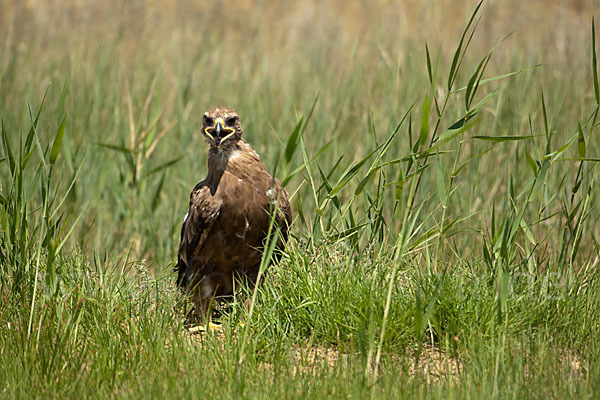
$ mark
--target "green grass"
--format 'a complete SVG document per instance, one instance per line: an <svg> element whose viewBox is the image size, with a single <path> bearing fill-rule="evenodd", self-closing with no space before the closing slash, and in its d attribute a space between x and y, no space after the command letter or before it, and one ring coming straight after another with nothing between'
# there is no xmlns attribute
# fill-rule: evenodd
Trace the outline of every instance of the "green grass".
<svg viewBox="0 0 600 400"><path fill-rule="evenodd" d="M572 43L571 66L519 41L519 33L490 43L481 30L493 15L481 17L488 5L457 17L464 29L453 33L452 46L401 37L392 20L342 10L293 8L282 18L280 6L251 1L252 9L226 26L210 24L218 9L170 6L141 11L133 6L80 9L79 20L68 13L30 19L18 6L3 19L0 73L0 298L0 395L10 398L167 398L450 398L593 398L600 390L600 298L597 164L600 160L597 46L593 23L583 42ZM206 149L198 129L204 109L221 102L239 110L246 136L292 196L295 219L290 240L280 263L266 271L249 314L244 307L245 291L220 310L225 332L190 336L183 325L189 305L175 287L172 268L190 190L206 173Z"/></svg>

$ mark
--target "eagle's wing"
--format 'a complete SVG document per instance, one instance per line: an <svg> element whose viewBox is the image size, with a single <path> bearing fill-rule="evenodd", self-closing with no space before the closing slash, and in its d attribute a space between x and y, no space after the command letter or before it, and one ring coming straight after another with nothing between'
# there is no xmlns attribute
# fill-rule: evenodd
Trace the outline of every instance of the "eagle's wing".
<svg viewBox="0 0 600 400"><path fill-rule="evenodd" d="M184 219L181 231L181 237L178 255L178 262L175 269L178 273L177 284L181 287L185 287L186 281L186 272L190 266L189 264L193 257L198 254L220 213L221 207L221 200L212 195L208 186L201 182L195 187L190 196L190 201L189 210Z"/></svg>
<svg viewBox="0 0 600 400"><path fill-rule="evenodd" d="M288 198L288 194L286 190L282 188L281 183L278 179L274 179L275 193L279 194L279 203L277 206L277 214L276 218L279 223L283 223L285 219L285 231L290 226L292 222L292 218L291 209ZM274 200L277 201L276 197Z"/></svg>

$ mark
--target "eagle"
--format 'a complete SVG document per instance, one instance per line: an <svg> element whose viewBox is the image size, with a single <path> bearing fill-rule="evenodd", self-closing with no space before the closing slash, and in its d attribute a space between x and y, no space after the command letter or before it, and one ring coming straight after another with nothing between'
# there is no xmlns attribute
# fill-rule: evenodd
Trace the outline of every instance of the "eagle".
<svg viewBox="0 0 600 400"><path fill-rule="evenodd" d="M287 239L292 217L287 191L283 189L279 180L272 177L266 169L259 155L243 137L243 131L239 116L231 107L217 106L204 112L201 132L209 146L208 155L208 173L206 178L195 186L190 195L189 208L183 220L176 270L178 274L176 283L192 300L195 312L200 322L211 321L211 306L213 299L233 294L235 282L242 282L251 288L255 285L259 271L265 242L268 238L270 225L273 233L279 225L280 238L270 238L277 241L277 249L281 249Z"/></svg>

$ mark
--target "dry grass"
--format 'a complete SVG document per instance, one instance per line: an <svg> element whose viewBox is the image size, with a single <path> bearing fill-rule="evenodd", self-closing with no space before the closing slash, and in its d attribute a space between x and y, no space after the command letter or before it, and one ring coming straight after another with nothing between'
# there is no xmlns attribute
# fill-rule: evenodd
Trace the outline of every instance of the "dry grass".
<svg viewBox="0 0 600 400"><path fill-rule="evenodd" d="M259 2L251 0L222 3L218 1L128 1L98 2L90 0L55 1L49 0L0 0L0 33L11 38L9 48L4 48L5 56L14 51L29 51L49 57L62 57L63 54L49 54L44 51L59 42L73 60L93 56L100 46L118 39L120 65L126 70L137 63L152 65L154 60L161 60L160 67L176 76L178 60L187 52L201 58L209 35L217 33L221 60L234 56L238 61L257 65L246 49L259 47L272 72L278 70L279 63L290 63L303 55L297 52L323 51L324 61L342 57L354 48L359 58L368 61L367 55L391 61L403 60L411 46L422 46L424 40L439 45L445 57L454 51L455 41L477 1L442 0L433 5L421 0L353 2L335 1L323 2L312 0L289 4L276 1ZM499 0L487 2L484 6L475 50L487 50L509 32L515 32L510 45L501 49L508 55L516 50L537 52L548 61L568 61L586 48L587 28L590 16L600 5L598 0L544 1ZM39 32L44 32L43 40L36 40Z"/></svg>

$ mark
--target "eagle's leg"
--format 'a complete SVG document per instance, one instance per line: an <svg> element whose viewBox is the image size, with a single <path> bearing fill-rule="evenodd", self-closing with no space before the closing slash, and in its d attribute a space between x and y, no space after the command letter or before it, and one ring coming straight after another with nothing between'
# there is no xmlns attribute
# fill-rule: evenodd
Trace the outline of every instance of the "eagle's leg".
<svg viewBox="0 0 600 400"><path fill-rule="evenodd" d="M202 325L206 324L210 328L218 330L222 329L221 325L212 323L212 307L215 297L221 295L229 293L232 289L231 279L225 274L214 272L204 277L197 287L192 297L196 313Z"/></svg>
<svg viewBox="0 0 600 400"><path fill-rule="evenodd" d="M243 301L243 305L246 315L249 315L253 295L257 281L258 275L260 268L260 263L258 263L251 268L245 270L240 265L236 274L235 275L235 279L238 286L244 289L242 292L243 296L245 297ZM244 326L244 322L239 322L239 326Z"/></svg>
<svg viewBox="0 0 600 400"><path fill-rule="evenodd" d="M190 295L190 298L194 306L187 318L190 325L196 325L188 329L191 331L198 332L205 331L207 326L211 326L211 312L214 289L208 276L201 277L202 266L195 264L193 268L186 268L185 278L182 281L185 292ZM195 274L191 272L195 270Z"/></svg>
<svg viewBox="0 0 600 400"><path fill-rule="evenodd" d="M188 330L193 333L208 331L206 330L222 331L222 325L218 324L212 322L212 305L213 297L205 298L196 293L192 298L194 305L196 316L200 324Z"/></svg>
<svg viewBox="0 0 600 400"><path fill-rule="evenodd" d="M192 301L194 304L194 310L201 324L204 324L208 319L209 323L211 319L211 307L212 297L206 298L202 297L197 291L192 297Z"/></svg>

